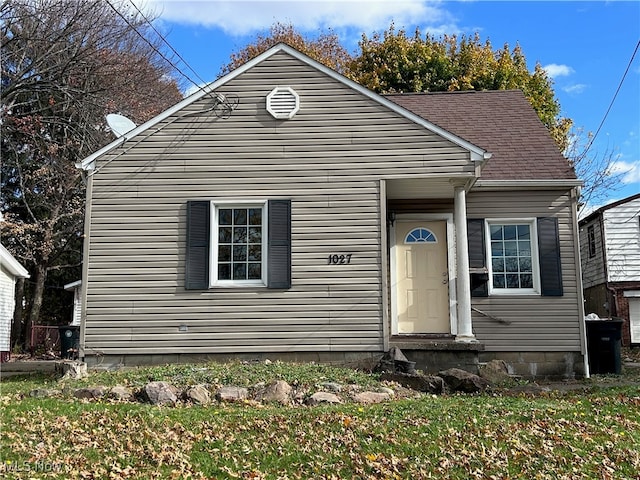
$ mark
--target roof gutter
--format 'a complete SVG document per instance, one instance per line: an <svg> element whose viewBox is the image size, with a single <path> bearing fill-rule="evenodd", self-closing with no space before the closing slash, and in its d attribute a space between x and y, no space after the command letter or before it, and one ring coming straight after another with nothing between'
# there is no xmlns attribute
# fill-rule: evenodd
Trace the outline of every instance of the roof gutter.
<svg viewBox="0 0 640 480"><path fill-rule="evenodd" d="M582 186L584 182L577 179L527 179L523 180L513 179L499 180L485 179L479 178L475 184L475 188L479 189L494 190L521 188L545 190L550 189L561 189Z"/></svg>
<svg viewBox="0 0 640 480"><path fill-rule="evenodd" d="M4 267L11 273L16 277L23 278L30 278L30 274L28 272L10 253L3 245L0 245L0 259L2 259L2 266Z"/></svg>

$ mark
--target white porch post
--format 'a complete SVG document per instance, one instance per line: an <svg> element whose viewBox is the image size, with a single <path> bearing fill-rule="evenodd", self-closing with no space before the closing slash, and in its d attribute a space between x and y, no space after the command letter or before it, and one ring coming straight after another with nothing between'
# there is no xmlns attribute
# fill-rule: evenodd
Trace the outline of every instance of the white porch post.
<svg viewBox="0 0 640 480"><path fill-rule="evenodd" d="M464 186L458 185L454 185L454 220L456 232L456 261L457 269L456 273L457 283L457 311L458 329L456 337L456 341L463 342L477 342L472 330L471 301L471 294L468 251L466 201L466 194Z"/></svg>

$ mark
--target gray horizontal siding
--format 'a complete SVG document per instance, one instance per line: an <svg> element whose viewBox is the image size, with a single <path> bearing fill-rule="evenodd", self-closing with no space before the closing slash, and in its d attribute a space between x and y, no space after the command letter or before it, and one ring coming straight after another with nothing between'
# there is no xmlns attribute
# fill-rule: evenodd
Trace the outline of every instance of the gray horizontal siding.
<svg viewBox="0 0 640 480"><path fill-rule="evenodd" d="M212 100L204 98L98 160L93 182L85 339L87 353L122 354L270 352L297 351L382 351L381 248L379 178L469 176L475 170L466 151L414 124L334 80L285 55L277 55L223 86L222 92L238 95L240 104L227 120L206 111ZM217 288L206 291L184 291L186 201L202 199L264 199L289 197L292 201L292 289L283 291L260 288ZM291 85L300 96L301 110L292 120L277 121L265 111L265 96L277 85ZM352 253L351 265L327 265L328 254ZM189 326L189 332L177 332L181 323Z"/></svg>
<svg viewBox="0 0 640 480"><path fill-rule="evenodd" d="M490 315L511 322L507 324L498 322L476 312L473 313L473 328L477 338L485 345L486 351L580 351L580 329L578 284L575 280L577 271L571 211L571 200L566 192L542 191L511 192L485 191L469 193L467 211L469 218L530 218L552 216L558 217L560 242L560 249L564 295L560 297L543 297L536 295L521 295L517 296L495 295L486 298L474 297L471 302L474 307Z"/></svg>

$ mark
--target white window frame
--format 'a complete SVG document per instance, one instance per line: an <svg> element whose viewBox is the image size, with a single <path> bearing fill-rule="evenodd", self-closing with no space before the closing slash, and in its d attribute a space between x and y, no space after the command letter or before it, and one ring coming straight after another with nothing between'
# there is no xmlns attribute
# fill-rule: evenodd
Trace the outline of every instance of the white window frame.
<svg viewBox="0 0 640 480"><path fill-rule="evenodd" d="M489 295L541 295L541 288L539 258L538 245L537 218L492 218L485 220L485 241L487 265L489 276ZM529 225L531 234L531 253L533 284L533 288L496 288L493 284L493 278L491 240L491 225L522 225L524 224Z"/></svg>
<svg viewBox="0 0 640 480"><path fill-rule="evenodd" d="M267 254L268 250L267 246L268 232L268 202L265 200L213 200L211 203L211 243L209 267L210 275L210 287L250 287L261 286L266 287L267 281ZM233 209L235 208L262 208L262 222L261 275L261 279L243 280L218 280L219 221L219 209Z"/></svg>
<svg viewBox="0 0 640 480"><path fill-rule="evenodd" d="M417 227L410 231L405 238L403 243L406 244L433 243L438 243L438 239L436 235L429 229L421 226L422 227ZM424 230L428 232L430 234L433 239L426 240L422 240L410 242L407 241L407 237L416 230Z"/></svg>

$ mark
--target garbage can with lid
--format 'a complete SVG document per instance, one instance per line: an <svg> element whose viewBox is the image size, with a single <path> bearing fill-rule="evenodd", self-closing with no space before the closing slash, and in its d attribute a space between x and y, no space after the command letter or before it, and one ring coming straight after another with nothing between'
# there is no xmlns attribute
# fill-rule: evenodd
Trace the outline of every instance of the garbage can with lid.
<svg viewBox="0 0 640 480"><path fill-rule="evenodd" d="M622 319L607 319L603 320L586 320L587 343L590 373L597 374L605 374L609 373L616 374L621 374L621 343L622 323Z"/></svg>
<svg viewBox="0 0 640 480"><path fill-rule="evenodd" d="M67 325L59 326L59 331L61 350L61 358L66 359L72 359L77 358L79 346L79 326Z"/></svg>

